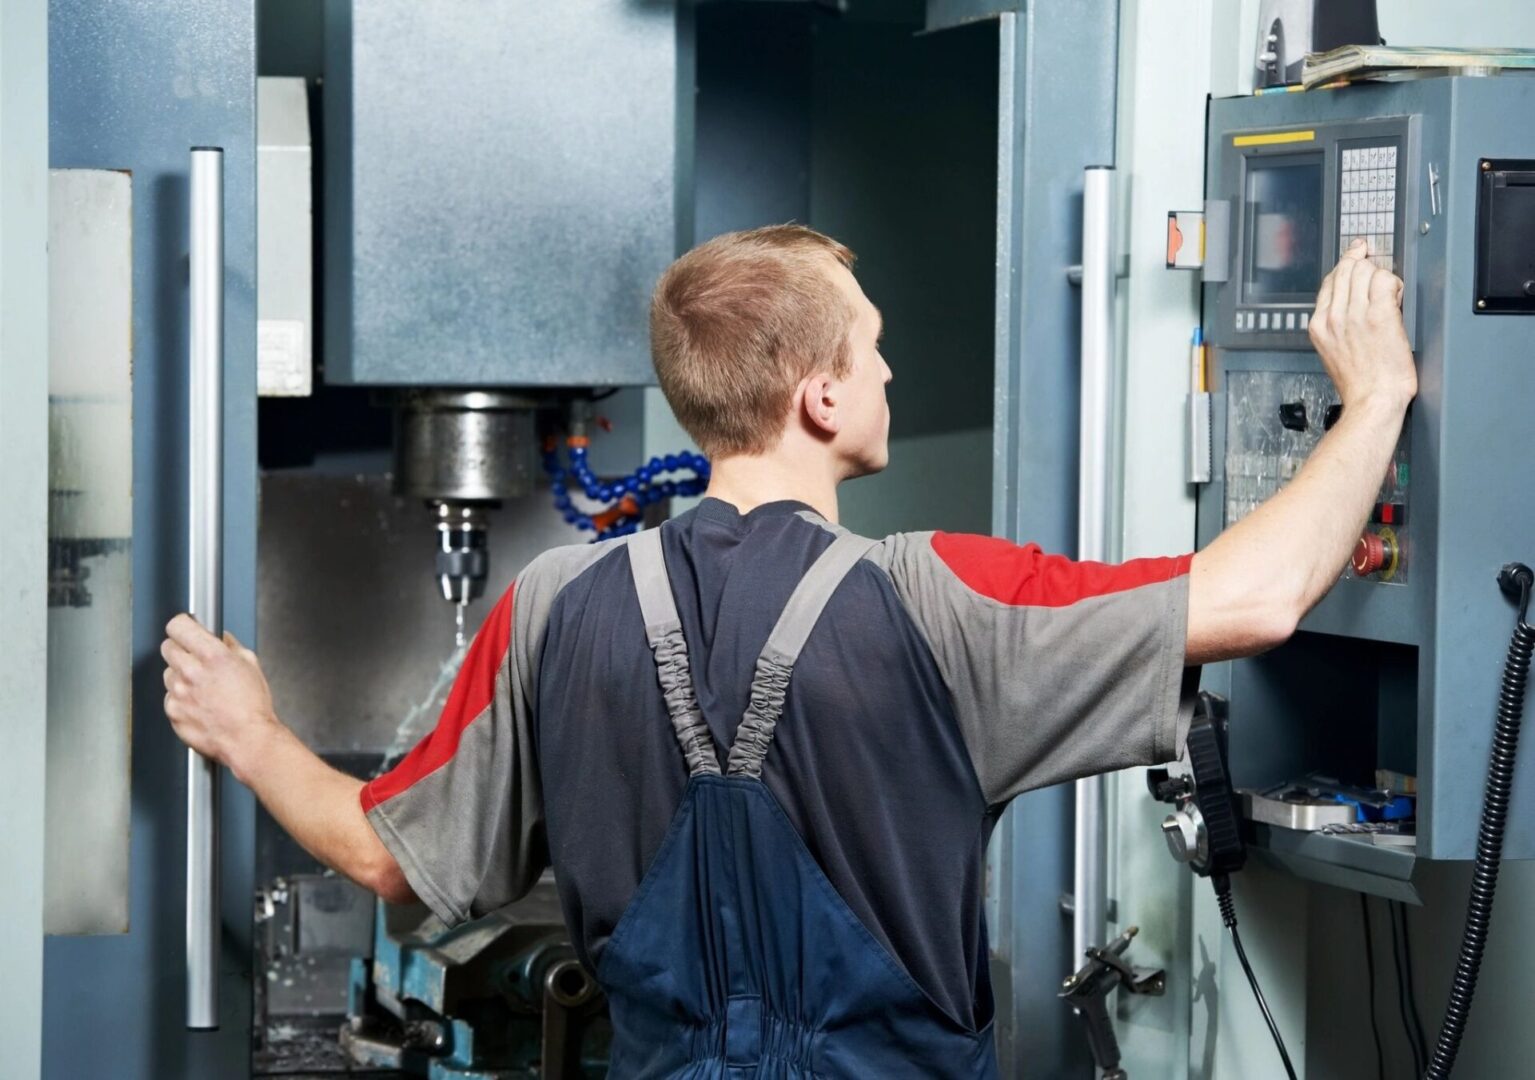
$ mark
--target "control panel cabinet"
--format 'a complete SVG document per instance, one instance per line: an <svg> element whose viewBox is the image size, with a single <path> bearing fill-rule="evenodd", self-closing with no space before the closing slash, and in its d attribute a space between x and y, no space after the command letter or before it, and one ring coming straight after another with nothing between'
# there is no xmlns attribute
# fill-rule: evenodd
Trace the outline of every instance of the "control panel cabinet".
<svg viewBox="0 0 1535 1080"><path fill-rule="evenodd" d="M1535 115L1535 78L1440 78L1213 101L1207 151L1207 244L1202 319L1211 354L1212 480L1199 490L1198 531L1201 547L1291 480L1342 413L1340 400L1309 341L1308 326L1319 282L1354 237L1366 238L1373 258L1405 279L1404 313L1421 385L1361 540L1337 585L1306 618L1292 642L1259 657L1207 668L1204 686L1229 698L1231 763L1237 787L1271 794L1305 781L1414 797L1370 806L1392 822L1374 831L1261 824L1254 827L1257 843L1308 877L1407 896L1415 858L1466 859L1474 854L1501 670L1515 614L1494 581L1503 563L1535 561L1535 320L1515 301L1520 267L1535 259L1508 246L1530 235L1531 170L1535 170L1535 127L1518 119ZM1511 858L1535 858L1535 815L1516 812L1520 800L1535 799L1535 749L1525 747L1504 852ZM1492 191L1503 193L1499 228L1479 227ZM1477 295L1493 266L1502 267L1498 298Z"/></svg>

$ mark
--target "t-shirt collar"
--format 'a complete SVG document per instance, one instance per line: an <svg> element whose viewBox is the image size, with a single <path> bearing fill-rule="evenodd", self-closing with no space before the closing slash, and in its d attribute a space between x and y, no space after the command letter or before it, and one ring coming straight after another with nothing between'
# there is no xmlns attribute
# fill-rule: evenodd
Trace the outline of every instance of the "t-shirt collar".
<svg viewBox="0 0 1535 1080"><path fill-rule="evenodd" d="M762 518L787 516L807 512L820 519L820 514L807 504L797 500L782 500L765 503L743 515L735 505L715 497L704 497L697 506L698 515L707 519L733 525L750 524Z"/></svg>

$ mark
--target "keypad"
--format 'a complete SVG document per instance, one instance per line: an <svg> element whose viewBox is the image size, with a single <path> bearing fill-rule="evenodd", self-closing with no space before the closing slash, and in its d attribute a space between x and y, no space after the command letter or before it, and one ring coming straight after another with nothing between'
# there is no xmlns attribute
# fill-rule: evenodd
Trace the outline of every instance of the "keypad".
<svg viewBox="0 0 1535 1080"><path fill-rule="evenodd" d="M1339 253L1346 251L1353 239L1362 238L1367 242L1372 262L1384 269L1396 272L1395 250L1398 150L1396 146L1344 148L1341 152L1341 184L1339 210Z"/></svg>

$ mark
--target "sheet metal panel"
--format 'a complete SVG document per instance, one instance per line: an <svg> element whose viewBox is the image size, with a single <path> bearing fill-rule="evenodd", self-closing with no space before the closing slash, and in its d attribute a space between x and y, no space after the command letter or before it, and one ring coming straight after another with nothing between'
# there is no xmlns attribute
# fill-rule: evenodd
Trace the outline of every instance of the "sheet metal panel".
<svg viewBox="0 0 1535 1080"><path fill-rule="evenodd" d="M333 3L328 22L325 96L327 290L325 378L344 384L569 386L649 384L653 379L648 349L648 299L678 242L678 150L687 147L692 94L679 95L677 11L667 0L567 0L563 3L374 0L365 4Z"/></svg>
<svg viewBox="0 0 1535 1080"><path fill-rule="evenodd" d="M133 173L134 375L133 636L133 825L128 934L117 937L50 937L45 949L44 1076L241 1077L249 1069L250 963L254 803L248 791L235 783L223 784L221 1029L196 1035L185 1032L184 817L184 750L163 717L160 643L167 618L186 607L186 536L187 176L190 146L221 145L225 151L224 625L247 644L255 643L255 259L255 23L253 5L239 0L171 0L155 4L53 0L50 7L50 150L53 167L123 169Z"/></svg>
<svg viewBox="0 0 1535 1080"><path fill-rule="evenodd" d="M1001 43L993 470L993 530L1000 536L1038 543L1047 550L1070 552L1077 546L1079 300L1065 273L1080 257L1082 180L1084 167L1114 163L1119 20L1117 0L1065 4L1034 1L1020 11L1000 16ZM1072 882L1072 785L1063 785L1020 796L1003 818L991 849L994 971L999 1001L998 1037L1004 1072L1087 1076L1092 1065L1085 1038L1055 996L1060 979L1076 967L1069 954L1069 924L1058 904Z"/></svg>

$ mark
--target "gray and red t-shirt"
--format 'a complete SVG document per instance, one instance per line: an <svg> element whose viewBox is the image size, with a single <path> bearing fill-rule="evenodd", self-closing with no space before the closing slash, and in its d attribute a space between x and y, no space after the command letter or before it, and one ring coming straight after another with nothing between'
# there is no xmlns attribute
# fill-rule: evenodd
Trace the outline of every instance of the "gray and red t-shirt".
<svg viewBox="0 0 1535 1080"><path fill-rule="evenodd" d="M994 538L940 533L894 534L876 546L836 589L795 668L762 778L842 898L928 995L957 1021L984 1024L989 1016L983 898L985 848L993 825L1011 797L1031 788L1177 756L1191 714L1196 679L1184 671L1189 557L1139 560L1115 566L1072 561ZM363 787L362 807L418 895L450 925L517 900L551 863L575 946L593 966L633 896L681 801L688 774L668 716L630 572L626 540L547 551L526 568L489 616L473 643L436 729L393 769ZM699 703L718 747L731 746L759 653L797 582L840 530L800 503L770 503L743 515L724 501L708 499L662 528L664 552L683 626Z"/></svg>

